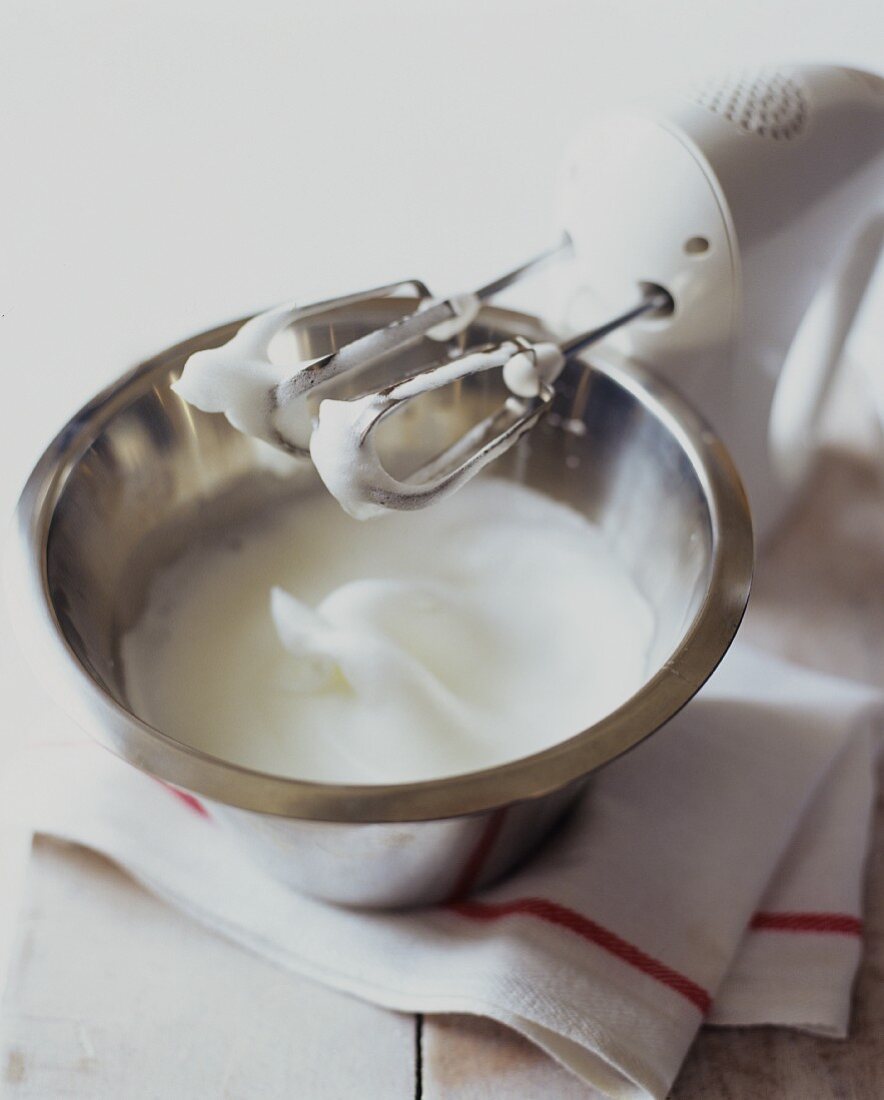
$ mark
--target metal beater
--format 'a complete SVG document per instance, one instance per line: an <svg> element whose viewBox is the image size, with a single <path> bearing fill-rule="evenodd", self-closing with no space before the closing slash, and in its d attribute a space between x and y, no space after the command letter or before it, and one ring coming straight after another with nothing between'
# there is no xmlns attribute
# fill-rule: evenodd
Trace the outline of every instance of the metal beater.
<svg viewBox="0 0 884 1100"><path fill-rule="evenodd" d="M483 303L572 249L567 234L559 243L471 292L435 299L422 279L410 279L301 306L282 305L250 319L226 345L193 356L177 389L190 400L187 378L192 364L223 377L224 371L272 380L258 402L263 425L253 411L236 417L222 400L209 411L225 411L236 425L295 456L312 459L328 488L351 513L361 518L389 509L414 511L454 491L513 445L538 422L553 402L555 381L569 357L643 315L662 316L672 311L673 301L663 288L646 289L639 301L606 322L560 343L538 343L519 337L476 347L467 346L465 333ZM453 384L465 375L499 369L511 394L502 406L403 481L392 477L382 464L372 435L380 423L417 397ZM320 357L299 363L280 380L274 380L269 351L272 340L286 328L317 314L408 291L419 299L417 309ZM363 372L426 338L438 340L446 348L438 362L379 390L358 391L358 379ZM340 397L339 388L345 379L350 390L357 386L356 396Z"/></svg>

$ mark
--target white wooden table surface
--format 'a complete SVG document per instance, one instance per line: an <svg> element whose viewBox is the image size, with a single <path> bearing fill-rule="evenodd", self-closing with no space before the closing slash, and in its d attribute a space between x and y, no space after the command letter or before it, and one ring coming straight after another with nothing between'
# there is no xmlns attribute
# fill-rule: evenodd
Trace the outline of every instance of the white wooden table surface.
<svg viewBox="0 0 884 1100"><path fill-rule="evenodd" d="M376 1009L280 971L200 928L154 899L95 854L40 839L29 862L10 975L0 1009L0 1095L15 1100L224 1097L234 1098L423 1097L427 1100L487 1100L589 1097L591 1093L527 1042L492 1022L463 1017L417 1018ZM884 685L884 480L871 466L845 455L829 457L816 491L761 563L746 634L805 663ZM852 1037L846 1043L802 1036L780 1029L704 1030L674 1089L678 1100L720 1097L730 1100L841 1100L878 1100L884 1093L884 802L879 808L868 886L867 929ZM111 909L118 917L111 925L103 917Z"/></svg>

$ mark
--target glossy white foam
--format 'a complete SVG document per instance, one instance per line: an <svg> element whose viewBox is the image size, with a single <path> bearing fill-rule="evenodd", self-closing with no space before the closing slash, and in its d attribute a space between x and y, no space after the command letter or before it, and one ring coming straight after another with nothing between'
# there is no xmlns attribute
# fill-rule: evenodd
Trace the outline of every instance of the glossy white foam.
<svg viewBox="0 0 884 1100"><path fill-rule="evenodd" d="M474 770L526 755L568 737L614 709L645 681L653 615L597 529L568 507L513 483L481 477L453 497L421 513L390 515L382 524L357 524L322 494L232 535L231 545L200 544L154 581L143 617L121 647L132 709L165 732L220 757L272 773L336 782L376 782L424 779Z"/></svg>

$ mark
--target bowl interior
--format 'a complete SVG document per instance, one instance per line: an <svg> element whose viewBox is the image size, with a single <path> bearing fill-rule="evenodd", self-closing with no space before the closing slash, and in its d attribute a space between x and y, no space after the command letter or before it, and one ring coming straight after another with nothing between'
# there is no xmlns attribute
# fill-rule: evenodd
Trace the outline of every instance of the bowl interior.
<svg viewBox="0 0 884 1100"><path fill-rule="evenodd" d="M169 389L192 351L225 342L238 327L234 323L197 338L145 364L67 426L88 425L56 486L45 542L45 585L52 614L71 651L96 686L124 709L129 708L118 642L141 612L151 578L199 536L227 537L257 512L323 490L313 469L240 434L221 416L204 414L186 405ZM709 487L709 463L694 445L704 431L680 402L632 368L586 358L571 363L558 386L554 412L489 469L494 475L518 480L565 501L599 525L656 612L656 632L648 670L649 680L686 642L713 587L720 530ZM500 381L489 374L471 377L392 418L383 442L391 466L406 469L490 412L503 398ZM273 352L294 359L320 354L408 310L407 301L383 299L312 318L287 332ZM511 334L543 335L538 321L506 311L486 308L464 338L469 346ZM699 685L726 650L749 591L747 565L729 604L736 619L715 631L717 652L702 653L690 668ZM393 375L438 361L440 345L426 340L384 367ZM654 719L658 726L690 694L680 685ZM733 495L740 491L729 464L722 477ZM738 536L752 540L747 510ZM636 729L633 742L652 730ZM639 723L651 724L646 707Z"/></svg>

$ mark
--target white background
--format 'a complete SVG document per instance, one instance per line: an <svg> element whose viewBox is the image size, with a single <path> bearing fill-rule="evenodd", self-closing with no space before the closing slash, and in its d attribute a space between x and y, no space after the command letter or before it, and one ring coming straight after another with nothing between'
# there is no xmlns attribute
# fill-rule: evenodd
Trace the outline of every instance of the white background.
<svg viewBox="0 0 884 1100"><path fill-rule="evenodd" d="M879 0L739 0L548 0L317 2L16 2L4 0L0 9L0 328L0 513L5 519L38 452L76 407L125 368L187 334L278 300L418 274L442 291L480 280L553 239L552 184L562 148L590 109L701 73L766 61L811 60L884 69L884 11ZM0 628L0 720L5 746L57 719L24 671L5 621ZM864 355L879 354L881 293L867 308L856 346Z"/></svg>
<svg viewBox="0 0 884 1100"><path fill-rule="evenodd" d="M884 69L884 10L879 0L739 0L570 0L421 3L414 0L146 3L3 0L0 33L0 103L3 158L0 179L0 352L3 374L1 511L6 515L38 449L81 402L130 364L189 333L288 297L419 273L445 291L480 279L553 239L552 184L562 148L590 109L704 72L760 61L825 60Z"/></svg>

